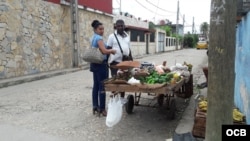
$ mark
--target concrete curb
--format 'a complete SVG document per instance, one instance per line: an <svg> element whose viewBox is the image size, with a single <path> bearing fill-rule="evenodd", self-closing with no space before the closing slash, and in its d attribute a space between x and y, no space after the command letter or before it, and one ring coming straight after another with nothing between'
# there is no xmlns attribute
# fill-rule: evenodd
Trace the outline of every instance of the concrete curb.
<svg viewBox="0 0 250 141"><path fill-rule="evenodd" d="M60 70L56 71L53 71L37 74L25 76L14 78L7 79L1 80L0 81L0 88L2 88L6 87L20 84L33 81L38 80L39 80L52 77L55 76L61 75L74 72L79 71L85 68L71 68L69 69Z"/></svg>

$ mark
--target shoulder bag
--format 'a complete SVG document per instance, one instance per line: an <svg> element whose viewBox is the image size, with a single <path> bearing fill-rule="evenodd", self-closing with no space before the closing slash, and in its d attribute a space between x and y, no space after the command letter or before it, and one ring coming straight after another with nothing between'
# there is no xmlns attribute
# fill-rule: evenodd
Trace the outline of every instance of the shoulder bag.
<svg viewBox="0 0 250 141"><path fill-rule="evenodd" d="M115 33L114 34L114 35L116 39L122 54L122 61L133 61L132 53L131 52L130 47L129 50L129 56L123 54L123 51L120 44L118 39Z"/></svg>
<svg viewBox="0 0 250 141"><path fill-rule="evenodd" d="M100 48L93 47L93 41L95 40L92 40L92 42L91 46L85 49L83 53L83 60L90 63L95 63L100 64L102 63L104 59L103 60L103 55L99 49Z"/></svg>

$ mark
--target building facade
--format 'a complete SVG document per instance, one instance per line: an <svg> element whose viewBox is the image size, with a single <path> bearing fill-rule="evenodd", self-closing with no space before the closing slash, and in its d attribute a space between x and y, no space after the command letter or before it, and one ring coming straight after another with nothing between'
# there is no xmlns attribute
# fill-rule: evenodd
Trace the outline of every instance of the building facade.
<svg viewBox="0 0 250 141"><path fill-rule="evenodd" d="M247 9L238 8L238 20L236 32L236 45L235 66L235 93L234 97L235 105L243 112L246 117L247 124L250 124L250 71L249 73L250 67L250 39L249 41L250 29L250 1L248 1L248 6L244 7Z"/></svg>

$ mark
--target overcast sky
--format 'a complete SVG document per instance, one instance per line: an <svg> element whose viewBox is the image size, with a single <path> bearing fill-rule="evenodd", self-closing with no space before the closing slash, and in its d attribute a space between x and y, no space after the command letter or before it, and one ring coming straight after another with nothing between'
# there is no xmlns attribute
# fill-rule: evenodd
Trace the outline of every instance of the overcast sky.
<svg viewBox="0 0 250 141"><path fill-rule="evenodd" d="M170 20L173 24L175 24L177 20L177 4L178 0L113 0L113 7L115 11L119 11L120 1L121 3L121 9L123 12L127 12L135 16L136 17L141 17L142 21L146 19L152 21L156 23L161 19L166 19ZM183 15L185 15L185 28L184 30L186 34L188 30L189 31L192 32L192 28L193 18L194 20L195 25L195 29L199 34L199 28L201 23L206 22L210 23L210 10L211 0L179 0L179 12L180 10L179 19L179 23L183 25Z"/></svg>

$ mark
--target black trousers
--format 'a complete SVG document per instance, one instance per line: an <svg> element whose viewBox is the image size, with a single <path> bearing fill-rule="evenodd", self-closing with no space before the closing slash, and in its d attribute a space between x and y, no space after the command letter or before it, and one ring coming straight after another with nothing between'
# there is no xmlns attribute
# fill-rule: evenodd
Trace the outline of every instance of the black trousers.
<svg viewBox="0 0 250 141"><path fill-rule="evenodd" d="M114 78L117 74L118 69L112 67L112 65L116 65L120 62L115 62L115 61L111 63L110 64L110 69L112 78L113 76ZM121 97L124 98L125 96L125 92L120 92Z"/></svg>

